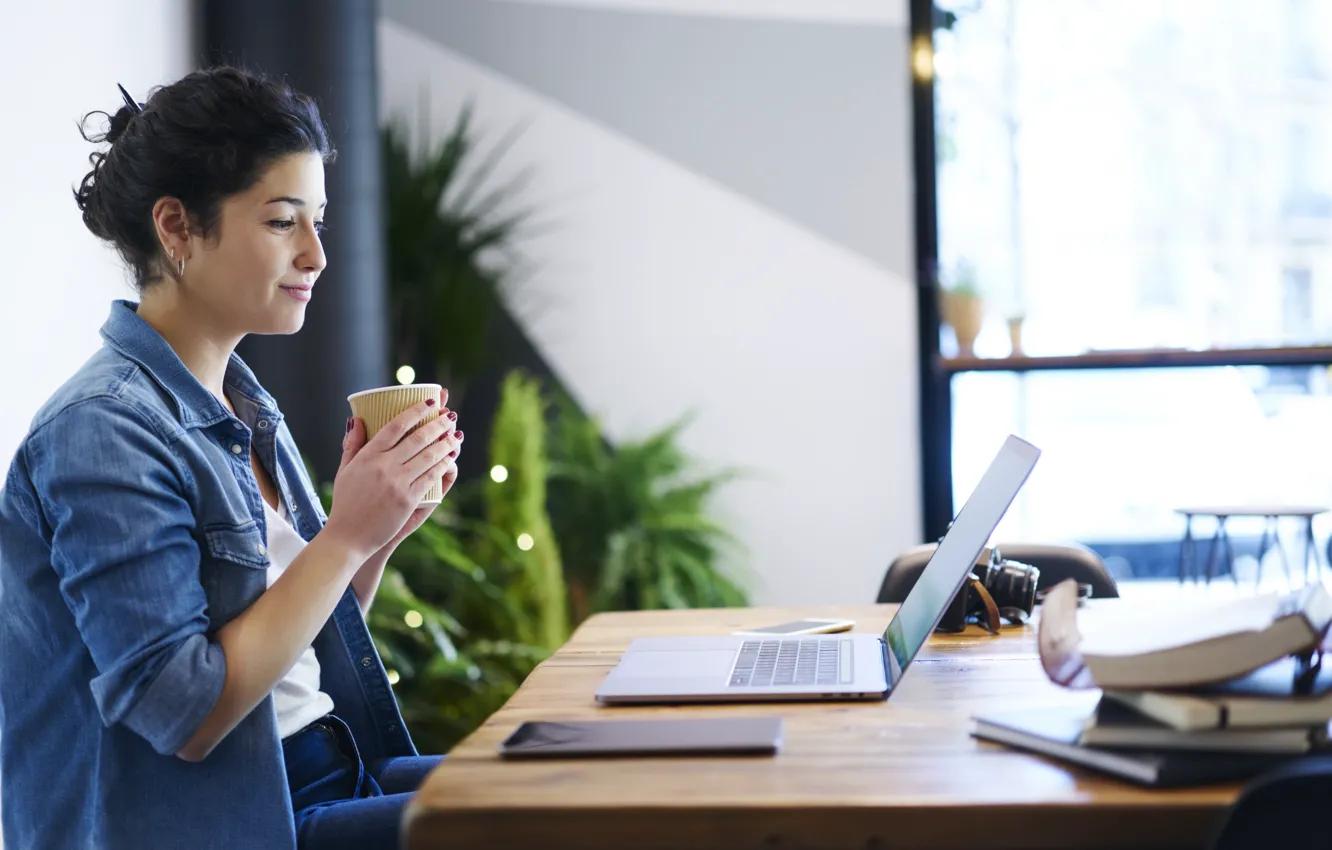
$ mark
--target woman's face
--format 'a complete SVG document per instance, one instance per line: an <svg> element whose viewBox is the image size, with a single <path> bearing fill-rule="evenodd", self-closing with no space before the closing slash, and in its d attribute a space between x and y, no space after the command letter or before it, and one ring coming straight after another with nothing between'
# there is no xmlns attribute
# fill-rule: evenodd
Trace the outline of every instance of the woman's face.
<svg viewBox="0 0 1332 850"><path fill-rule="evenodd" d="M225 199L215 232L206 238L191 235L182 288L184 294L200 308L219 332L238 334L291 334L302 328L307 304L314 294L315 283L327 262L320 239L326 202L323 161L317 153L291 155L275 161L252 188Z"/></svg>

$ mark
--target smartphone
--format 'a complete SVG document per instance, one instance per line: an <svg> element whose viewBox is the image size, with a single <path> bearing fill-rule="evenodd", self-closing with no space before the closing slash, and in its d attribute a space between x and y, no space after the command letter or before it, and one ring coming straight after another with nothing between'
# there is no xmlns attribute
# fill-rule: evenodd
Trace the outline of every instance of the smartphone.
<svg viewBox="0 0 1332 850"><path fill-rule="evenodd" d="M630 755L701 755L734 754L769 755L776 753L781 745L783 726L781 717L706 717L669 720L524 721L499 746L500 755L507 758Z"/></svg>
<svg viewBox="0 0 1332 850"><path fill-rule="evenodd" d="M855 620L845 619L806 618L801 620L793 621L754 629L738 630L732 634L750 636L770 636L833 633L849 631L855 624Z"/></svg>

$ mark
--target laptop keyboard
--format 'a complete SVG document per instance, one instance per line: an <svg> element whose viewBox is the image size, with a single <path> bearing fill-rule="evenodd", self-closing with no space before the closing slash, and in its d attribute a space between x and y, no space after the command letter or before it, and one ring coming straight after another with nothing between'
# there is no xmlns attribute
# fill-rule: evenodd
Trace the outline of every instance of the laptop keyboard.
<svg viewBox="0 0 1332 850"><path fill-rule="evenodd" d="M834 639L811 639L788 638L745 641L742 645L730 678L730 687L765 687L783 685L835 685L839 683L840 645L849 641Z"/></svg>

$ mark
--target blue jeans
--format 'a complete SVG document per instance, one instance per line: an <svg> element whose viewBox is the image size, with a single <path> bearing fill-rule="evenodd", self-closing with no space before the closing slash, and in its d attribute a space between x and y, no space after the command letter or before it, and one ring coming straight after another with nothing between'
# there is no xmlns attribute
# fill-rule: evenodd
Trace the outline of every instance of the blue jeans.
<svg viewBox="0 0 1332 850"><path fill-rule="evenodd" d="M283 750L300 850L398 850L401 844L400 825L403 808L428 773L439 763L443 756L426 756L391 758L363 764L349 728L340 718L330 714L283 740Z"/></svg>

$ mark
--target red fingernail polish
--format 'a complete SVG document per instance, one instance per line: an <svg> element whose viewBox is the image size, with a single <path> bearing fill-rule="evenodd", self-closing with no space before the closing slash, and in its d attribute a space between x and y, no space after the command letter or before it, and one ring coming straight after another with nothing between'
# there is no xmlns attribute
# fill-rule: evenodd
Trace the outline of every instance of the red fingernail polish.
<svg viewBox="0 0 1332 850"><path fill-rule="evenodd" d="M448 453L447 457L452 458L456 458L457 456L457 451L455 450Z"/></svg>
<svg viewBox="0 0 1332 850"><path fill-rule="evenodd" d="M431 398L426 400L425 402L427 406L432 407L436 405L437 403L436 399Z"/></svg>
<svg viewBox="0 0 1332 850"><path fill-rule="evenodd" d="M450 411L446 414L448 419L452 421L456 421L457 416L456 412Z"/></svg>
<svg viewBox="0 0 1332 850"><path fill-rule="evenodd" d="M455 430L452 435L457 439L461 440L463 437L463 432L460 430Z"/></svg>
<svg viewBox="0 0 1332 850"><path fill-rule="evenodd" d="M348 418L346 422L346 433L350 433L353 429L354 425L354 418Z"/></svg>

